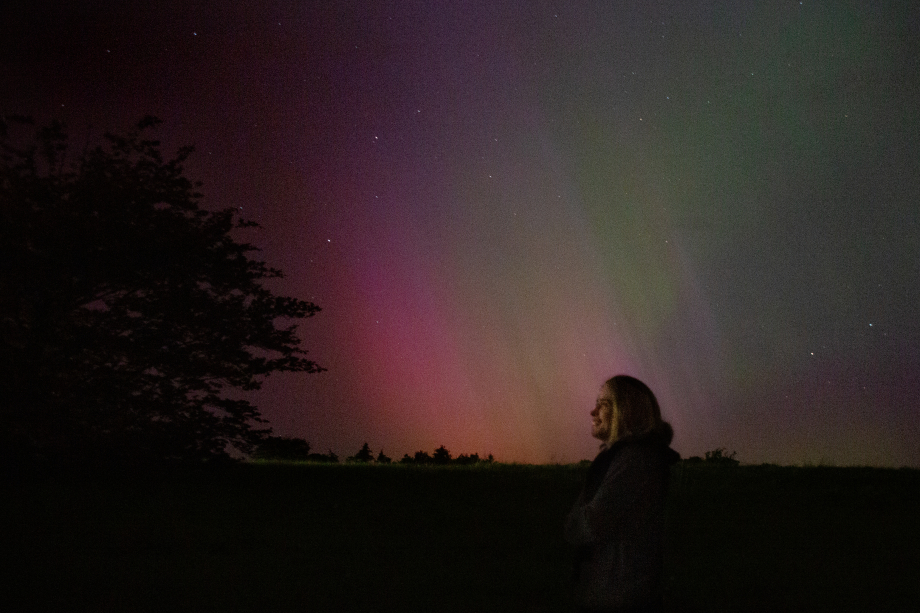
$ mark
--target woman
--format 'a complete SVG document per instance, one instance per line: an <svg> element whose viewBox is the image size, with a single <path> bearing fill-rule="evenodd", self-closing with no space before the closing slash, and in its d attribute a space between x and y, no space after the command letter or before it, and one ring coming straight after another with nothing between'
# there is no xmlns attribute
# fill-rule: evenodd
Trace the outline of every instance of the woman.
<svg viewBox="0 0 920 613"><path fill-rule="evenodd" d="M601 451L592 463L583 489L565 523L565 539L576 547L576 602L582 611L661 611L664 513L670 466L681 457L669 447L673 434L672 427L661 419L660 409L654 395L646 385L633 377L619 375L607 381L601 388L593 412L592 435L602 441Z"/></svg>

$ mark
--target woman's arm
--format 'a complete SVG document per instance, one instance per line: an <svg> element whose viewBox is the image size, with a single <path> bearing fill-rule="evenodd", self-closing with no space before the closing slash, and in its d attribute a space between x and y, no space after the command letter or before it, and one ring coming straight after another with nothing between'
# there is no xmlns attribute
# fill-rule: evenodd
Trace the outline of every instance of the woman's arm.
<svg viewBox="0 0 920 613"><path fill-rule="evenodd" d="M587 546L617 537L629 519L630 514L642 512L649 497L656 488L654 451L642 445L628 445L621 449L608 468L603 480L593 498L587 501L583 490L565 521L564 534L567 541L576 547Z"/></svg>

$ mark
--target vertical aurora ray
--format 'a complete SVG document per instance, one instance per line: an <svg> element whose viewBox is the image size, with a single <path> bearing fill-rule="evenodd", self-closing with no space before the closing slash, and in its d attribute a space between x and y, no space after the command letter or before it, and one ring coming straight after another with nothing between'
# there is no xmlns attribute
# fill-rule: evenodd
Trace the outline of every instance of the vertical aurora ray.
<svg viewBox="0 0 920 613"><path fill-rule="evenodd" d="M605 378L622 371L645 378L658 391L670 419L680 424L683 413L699 410L699 368L689 360L675 369L674 352L693 352L695 362L706 362L707 330L697 319L696 287L670 222L667 203L640 193L620 201L592 202L597 192L617 188L581 177L539 116L522 115L504 127L500 139L512 142L491 152L495 159L484 161L462 157L423 173L413 164L380 169L379 190L364 195L371 204L360 221L362 231L337 229L355 242L346 249L354 260L338 283L349 287L360 319L367 322L357 335L355 393L363 418L353 420L402 451L444 444L458 451L492 452L509 461L574 461L592 453L594 445L583 433L596 389ZM618 169L610 159L580 161L604 177L618 177ZM375 172L373 158L361 161L362 172Z"/></svg>

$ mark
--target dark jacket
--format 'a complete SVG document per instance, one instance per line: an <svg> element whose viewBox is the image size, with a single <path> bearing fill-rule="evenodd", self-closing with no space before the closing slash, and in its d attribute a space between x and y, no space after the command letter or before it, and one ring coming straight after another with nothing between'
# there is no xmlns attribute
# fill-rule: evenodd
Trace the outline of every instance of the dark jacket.
<svg viewBox="0 0 920 613"><path fill-rule="evenodd" d="M664 511L670 467L681 456L668 447L674 435L671 426L664 422L660 428L644 435L620 439L597 456L590 467L585 486L565 522L565 536L567 541L576 547L576 603L583 608L606 610L647 605L661 599L662 581Z"/></svg>

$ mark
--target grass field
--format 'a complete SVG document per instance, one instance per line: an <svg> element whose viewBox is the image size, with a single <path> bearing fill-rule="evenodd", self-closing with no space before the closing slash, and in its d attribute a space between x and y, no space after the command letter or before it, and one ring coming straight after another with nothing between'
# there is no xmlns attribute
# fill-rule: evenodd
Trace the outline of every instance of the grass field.
<svg viewBox="0 0 920 613"><path fill-rule="evenodd" d="M580 487L585 467L499 465L472 467L253 464L191 472L104 477L48 476L27 482L7 481L0 488L3 529L0 545L4 563L0 611L465 611L570 611L570 553L561 536L561 522ZM920 599L920 471L857 468L732 467L682 464L675 466L668 508L667 604L670 611L915 611Z"/></svg>

